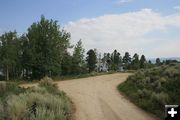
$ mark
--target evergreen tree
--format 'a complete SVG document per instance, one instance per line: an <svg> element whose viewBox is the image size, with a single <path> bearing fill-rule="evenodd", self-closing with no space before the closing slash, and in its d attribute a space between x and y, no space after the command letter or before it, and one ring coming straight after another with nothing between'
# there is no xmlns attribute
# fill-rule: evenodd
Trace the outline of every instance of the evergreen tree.
<svg viewBox="0 0 180 120"><path fill-rule="evenodd" d="M129 53L127 52L125 52L125 54L123 58L124 67L125 69L129 69L131 62L131 58Z"/></svg>
<svg viewBox="0 0 180 120"><path fill-rule="evenodd" d="M131 66L132 69L136 70L140 68L139 59L139 55L136 53L135 53L132 59Z"/></svg>
<svg viewBox="0 0 180 120"><path fill-rule="evenodd" d="M156 65L161 65L161 61L160 58L157 58L156 61Z"/></svg>
<svg viewBox="0 0 180 120"><path fill-rule="evenodd" d="M144 55L142 55L140 59L140 68L145 68L146 66L146 59Z"/></svg>
<svg viewBox="0 0 180 120"><path fill-rule="evenodd" d="M107 53L107 57L106 55L107 59L106 57L107 62L108 70L111 70L111 62L112 64L110 53Z"/></svg>
<svg viewBox="0 0 180 120"><path fill-rule="evenodd" d="M151 64L152 64L151 60L149 60L148 63Z"/></svg>
<svg viewBox="0 0 180 120"><path fill-rule="evenodd" d="M86 62L87 60L87 65L89 72L91 72L95 70L97 61L96 58L97 58L96 55L95 51L91 49L87 52L88 57L87 55Z"/></svg>
<svg viewBox="0 0 180 120"><path fill-rule="evenodd" d="M82 42L83 41L79 40L76 45L74 49L73 55L72 58L72 73L75 74L80 74L84 72L85 65L84 58L84 54L85 50L83 49Z"/></svg>
<svg viewBox="0 0 180 120"><path fill-rule="evenodd" d="M119 52L116 51L118 50L114 50L114 51L111 56L112 65L111 66L112 68L110 69L114 70L118 70L122 62L122 59Z"/></svg>

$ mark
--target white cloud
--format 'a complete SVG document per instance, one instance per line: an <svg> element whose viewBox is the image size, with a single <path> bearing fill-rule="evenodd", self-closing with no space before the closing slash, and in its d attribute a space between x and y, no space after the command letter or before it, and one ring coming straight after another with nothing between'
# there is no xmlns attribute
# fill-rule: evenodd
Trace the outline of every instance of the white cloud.
<svg viewBox="0 0 180 120"><path fill-rule="evenodd" d="M179 10L180 10L180 5L173 7L174 9Z"/></svg>
<svg viewBox="0 0 180 120"><path fill-rule="evenodd" d="M111 52L115 49L119 50L122 53L129 51L130 53L134 53L136 52L140 54L144 54L150 57L162 56L166 56L166 55L170 56L175 56L179 55L180 51L179 49L175 49L178 46L176 45L180 46L180 39L177 39L173 45L172 43L170 47L174 49L173 51L172 50L167 53L165 49L169 50L168 46L170 42L166 44L161 45L161 41L166 42L166 40L157 39L151 38L146 38L145 35L156 30L158 30L166 32L170 26L180 27L180 15L176 14L171 15L167 16L163 16L160 14L150 9L143 9L139 11L125 13L121 14L114 14L106 15L94 18L83 18L77 21L72 21L70 22L65 25L65 29L71 33L72 39L73 44L74 44L81 38L83 43L86 50L93 48L97 48L100 52ZM158 52L154 51L152 51L156 53L151 53L152 49L152 48ZM154 54L157 53L159 54Z"/></svg>
<svg viewBox="0 0 180 120"><path fill-rule="evenodd" d="M132 0L117 0L116 3L116 4L121 5L127 3L132 2Z"/></svg>

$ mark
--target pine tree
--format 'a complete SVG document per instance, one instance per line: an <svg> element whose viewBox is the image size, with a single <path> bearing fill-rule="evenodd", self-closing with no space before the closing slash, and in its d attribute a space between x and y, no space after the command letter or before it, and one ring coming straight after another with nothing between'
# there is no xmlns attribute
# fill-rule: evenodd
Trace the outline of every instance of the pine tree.
<svg viewBox="0 0 180 120"><path fill-rule="evenodd" d="M87 55L86 62L87 60L87 65L89 72L91 72L95 70L97 61L96 58L96 54L94 50L90 49L87 53L88 57Z"/></svg>
<svg viewBox="0 0 180 120"><path fill-rule="evenodd" d="M145 68L146 66L146 62L147 64L145 56L143 54L140 59L140 68Z"/></svg>
<svg viewBox="0 0 180 120"><path fill-rule="evenodd" d="M80 74L84 72L85 63L84 58L84 53L85 51L82 45L82 41L80 40L79 40L76 45L74 49L73 55L72 58L72 73L75 74Z"/></svg>
<svg viewBox="0 0 180 120"><path fill-rule="evenodd" d="M114 70L118 70L122 62L122 59L119 52L116 51L118 50L114 50L114 51L111 55L111 59L112 62L111 65L112 63L111 67L113 68L110 69Z"/></svg>
<svg viewBox="0 0 180 120"><path fill-rule="evenodd" d="M111 70L111 62L112 64L110 53L107 53L107 57L106 55L107 59L106 57L107 62L108 70Z"/></svg>
<svg viewBox="0 0 180 120"><path fill-rule="evenodd" d="M156 61L156 65L161 65L161 61L160 58L157 58Z"/></svg>
<svg viewBox="0 0 180 120"><path fill-rule="evenodd" d="M140 68L139 59L139 55L136 53L135 53L132 59L131 66L132 69L136 70Z"/></svg>
<svg viewBox="0 0 180 120"><path fill-rule="evenodd" d="M125 69L129 69L130 68L131 60L130 54L127 52L125 52L125 54L123 58L124 67Z"/></svg>

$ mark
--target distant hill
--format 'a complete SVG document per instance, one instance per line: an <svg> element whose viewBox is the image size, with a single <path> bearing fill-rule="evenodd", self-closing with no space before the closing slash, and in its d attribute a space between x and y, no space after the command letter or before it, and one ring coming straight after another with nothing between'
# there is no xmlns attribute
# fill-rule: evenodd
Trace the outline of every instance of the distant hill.
<svg viewBox="0 0 180 120"><path fill-rule="evenodd" d="M180 61L180 57L166 57L168 58L163 57L159 59L161 60L161 62L165 60L175 60ZM156 58L147 58L147 60L151 60L152 63L156 63Z"/></svg>

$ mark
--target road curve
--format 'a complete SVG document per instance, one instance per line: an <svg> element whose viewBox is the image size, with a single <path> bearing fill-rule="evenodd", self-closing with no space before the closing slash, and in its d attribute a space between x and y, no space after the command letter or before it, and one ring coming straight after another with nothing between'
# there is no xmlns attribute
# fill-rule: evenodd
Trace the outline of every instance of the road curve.
<svg viewBox="0 0 180 120"><path fill-rule="evenodd" d="M60 90L62 90L67 93L67 94L72 100L75 105L76 109L75 114L74 116L75 120L155 120L154 116L148 113L147 113L136 106L119 93L116 86L126 80L126 78L131 74L125 73L115 73L117 74L113 74L98 76L86 78L83 78L75 80L64 81L56 82L57 83Z"/></svg>

